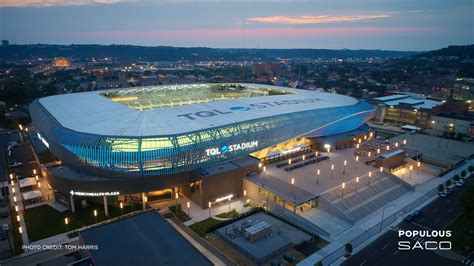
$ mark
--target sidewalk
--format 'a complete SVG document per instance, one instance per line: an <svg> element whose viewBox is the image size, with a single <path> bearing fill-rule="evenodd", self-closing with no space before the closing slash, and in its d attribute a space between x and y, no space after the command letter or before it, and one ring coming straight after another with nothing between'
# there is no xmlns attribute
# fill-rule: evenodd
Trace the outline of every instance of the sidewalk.
<svg viewBox="0 0 474 266"><path fill-rule="evenodd" d="M396 222L397 218L407 216L413 209L425 206L438 197L435 188L463 170L467 170L468 166L474 161L466 161L463 165L440 178L435 178L417 187L416 190L401 197L389 204L385 206L383 229L379 232L374 234L364 241L357 245L353 244L354 253L361 250L385 232L387 227ZM323 265L339 265L346 259L341 256L335 256L342 249L343 252L345 243L352 242L370 229L374 230L374 226L380 225L382 214L381 208L368 216L356 222L352 227L333 237L333 241L327 246L303 260L297 265L313 265L324 258L334 256L329 262ZM410 207L411 204L421 200L422 202L409 211L403 211L406 207ZM386 224L387 217L394 217L390 224Z"/></svg>

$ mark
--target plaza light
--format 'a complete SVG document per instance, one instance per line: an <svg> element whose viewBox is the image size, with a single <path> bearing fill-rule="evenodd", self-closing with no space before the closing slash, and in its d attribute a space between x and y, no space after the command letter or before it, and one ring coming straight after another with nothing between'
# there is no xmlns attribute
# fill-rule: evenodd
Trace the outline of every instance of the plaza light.
<svg viewBox="0 0 474 266"><path fill-rule="evenodd" d="M15 189L16 188L12 187L12 193L15 193Z"/></svg>
<svg viewBox="0 0 474 266"><path fill-rule="evenodd" d="M39 182L37 183L39 188L41 188L41 182Z"/></svg>
<svg viewBox="0 0 474 266"><path fill-rule="evenodd" d="M317 184L319 184L319 183L320 169L317 169Z"/></svg>
<svg viewBox="0 0 474 266"><path fill-rule="evenodd" d="M67 217L65 219L65 223L67 231L69 231L68 226L69 221Z"/></svg>
<svg viewBox="0 0 474 266"><path fill-rule="evenodd" d="M344 181L342 184L341 197L343 198L344 195L345 183Z"/></svg>
<svg viewBox="0 0 474 266"><path fill-rule="evenodd" d="M365 136L364 134L364 140L368 139L367 138L366 134Z"/></svg>
<svg viewBox="0 0 474 266"><path fill-rule="evenodd" d="M305 159L305 155L303 155L302 158L303 162Z"/></svg>
<svg viewBox="0 0 474 266"><path fill-rule="evenodd" d="M396 148L398 148L398 142L396 142L395 145Z"/></svg>
<svg viewBox="0 0 474 266"><path fill-rule="evenodd" d="M288 165L291 165L291 161L292 162L290 158L288 161Z"/></svg>
<svg viewBox="0 0 474 266"><path fill-rule="evenodd" d="M402 171L402 180L404 178L405 174L405 168L403 168Z"/></svg>
<svg viewBox="0 0 474 266"><path fill-rule="evenodd" d="M14 174L11 174L9 175L11 180L12 180L14 176L12 175Z"/></svg>
<svg viewBox="0 0 474 266"><path fill-rule="evenodd" d="M371 157L371 152L369 150L368 154L368 157Z"/></svg>
<svg viewBox="0 0 474 266"><path fill-rule="evenodd" d="M359 138L358 141L359 145L360 144L362 140Z"/></svg>
<svg viewBox="0 0 474 266"><path fill-rule="evenodd" d="M406 146L407 141L405 138L403 141L404 146L405 144Z"/></svg>
<svg viewBox="0 0 474 266"><path fill-rule="evenodd" d="M18 214L16 218L19 223L20 221L20 216Z"/></svg>
<svg viewBox="0 0 474 266"><path fill-rule="evenodd" d="M20 124L19 125L19 129L22 130L23 130L23 126Z"/></svg>
<svg viewBox="0 0 474 266"><path fill-rule="evenodd" d="M389 151L390 147L390 145L387 145L386 148L387 151Z"/></svg>
<svg viewBox="0 0 474 266"><path fill-rule="evenodd" d="M324 144L324 147L327 151L328 154L330 151L331 145L329 144Z"/></svg>
<svg viewBox="0 0 474 266"><path fill-rule="evenodd" d="M356 149L359 149L359 144L356 144Z"/></svg>
<svg viewBox="0 0 474 266"><path fill-rule="evenodd" d="M33 169L33 175L36 175L37 174L37 170L35 169Z"/></svg>
<svg viewBox="0 0 474 266"><path fill-rule="evenodd" d="M18 201L17 200L16 196L13 197L14 202Z"/></svg>
<svg viewBox="0 0 474 266"><path fill-rule="evenodd" d="M359 177L356 177L356 192L357 192L359 180Z"/></svg>
<svg viewBox="0 0 474 266"><path fill-rule="evenodd" d="M93 212L95 219L96 224L97 222L97 213L98 215L97 210L94 210Z"/></svg>
<svg viewBox="0 0 474 266"><path fill-rule="evenodd" d="M370 132L369 135L371 138L373 136L373 132Z"/></svg>
<svg viewBox="0 0 474 266"><path fill-rule="evenodd" d="M420 167L421 163L419 160L417 163L417 167Z"/></svg>
<svg viewBox="0 0 474 266"><path fill-rule="evenodd" d="M377 149L377 154L380 154L380 148Z"/></svg>
<svg viewBox="0 0 474 266"><path fill-rule="evenodd" d="M244 197L245 196L247 195L247 191L245 189L243 192Z"/></svg>
<svg viewBox="0 0 474 266"><path fill-rule="evenodd" d="M18 206L15 206L15 210L18 214Z"/></svg>
<svg viewBox="0 0 474 266"><path fill-rule="evenodd" d="M315 154L316 157L318 157L318 151L316 151Z"/></svg>
<svg viewBox="0 0 474 266"><path fill-rule="evenodd" d="M334 170L335 168L333 163L331 166L331 179L333 176Z"/></svg>
<svg viewBox="0 0 474 266"><path fill-rule="evenodd" d="M19 233L22 234L23 232L21 225L19 228Z"/></svg>
<svg viewBox="0 0 474 266"><path fill-rule="evenodd" d="M380 171L382 174L383 170L383 166L380 167Z"/></svg>
<svg viewBox="0 0 474 266"><path fill-rule="evenodd" d="M412 173L413 169L413 165L410 165L410 171L409 178L411 178Z"/></svg>
<svg viewBox="0 0 474 266"><path fill-rule="evenodd" d="M14 186L14 182L15 181L11 180L11 185Z"/></svg>
<svg viewBox="0 0 474 266"><path fill-rule="evenodd" d="M359 156L356 156L356 162L360 161L359 160Z"/></svg>
<svg viewBox="0 0 474 266"><path fill-rule="evenodd" d="M347 160L344 160L344 165L343 174L345 174L347 162Z"/></svg>
<svg viewBox="0 0 474 266"><path fill-rule="evenodd" d="M260 168L262 167L262 163L260 162L258 165L259 169Z"/></svg>
<svg viewBox="0 0 474 266"><path fill-rule="evenodd" d="M121 215L122 214L123 216L123 202L120 202Z"/></svg>
<svg viewBox="0 0 474 266"><path fill-rule="evenodd" d="M188 216L190 216L190 203L188 200L187 204ZM244 194L247 194L245 192L247 191L244 191Z"/></svg>
<svg viewBox="0 0 474 266"><path fill-rule="evenodd" d="M35 176L36 181L40 180L39 179L38 175L35 175Z"/></svg>
<svg viewBox="0 0 474 266"><path fill-rule="evenodd" d="M212 205L210 200L208 203L209 214L209 218L211 218L211 207Z"/></svg>

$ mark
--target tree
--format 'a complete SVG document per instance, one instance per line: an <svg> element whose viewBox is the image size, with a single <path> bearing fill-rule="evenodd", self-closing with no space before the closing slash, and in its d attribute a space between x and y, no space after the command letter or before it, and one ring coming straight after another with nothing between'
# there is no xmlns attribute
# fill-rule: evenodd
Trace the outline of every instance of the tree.
<svg viewBox="0 0 474 266"><path fill-rule="evenodd" d="M461 175L463 178L466 177L467 172L464 170L461 172Z"/></svg>
<svg viewBox="0 0 474 266"><path fill-rule="evenodd" d="M474 166L472 165L471 164L468 168L469 171L472 172L474 171Z"/></svg>
<svg viewBox="0 0 474 266"><path fill-rule="evenodd" d="M460 180L459 175L455 175L453 178L454 181L456 182Z"/></svg>
<svg viewBox="0 0 474 266"><path fill-rule="evenodd" d="M345 246L345 250L347 254L351 254L353 250L353 247L351 243L346 243Z"/></svg>
<svg viewBox="0 0 474 266"><path fill-rule="evenodd" d="M437 188L438 192L442 192L446 189L445 188L443 184L439 184Z"/></svg>
<svg viewBox="0 0 474 266"><path fill-rule="evenodd" d="M460 205L462 206L465 215L472 219L474 219L474 186L470 186L468 190L461 194L459 201L460 201Z"/></svg>
<svg viewBox="0 0 474 266"><path fill-rule="evenodd" d="M447 180L445 183L446 187L450 187L452 185L452 181L451 180Z"/></svg>

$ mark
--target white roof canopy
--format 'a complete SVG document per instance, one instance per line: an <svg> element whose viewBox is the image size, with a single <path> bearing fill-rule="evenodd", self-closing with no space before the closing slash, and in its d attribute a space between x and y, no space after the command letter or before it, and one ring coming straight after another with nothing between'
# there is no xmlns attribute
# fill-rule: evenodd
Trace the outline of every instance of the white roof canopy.
<svg viewBox="0 0 474 266"><path fill-rule="evenodd" d="M28 178L24 178L19 180L19 182L20 188L36 185L36 181L34 177L30 177Z"/></svg>
<svg viewBox="0 0 474 266"><path fill-rule="evenodd" d="M30 191L28 192L22 193L23 200L28 200L40 197L42 197L42 195L41 191L37 190L32 190L34 191Z"/></svg>

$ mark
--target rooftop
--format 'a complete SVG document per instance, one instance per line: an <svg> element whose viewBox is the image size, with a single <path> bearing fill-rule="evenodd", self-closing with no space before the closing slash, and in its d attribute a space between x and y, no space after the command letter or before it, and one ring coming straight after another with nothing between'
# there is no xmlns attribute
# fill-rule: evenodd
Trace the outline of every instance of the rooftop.
<svg viewBox="0 0 474 266"><path fill-rule="evenodd" d="M429 99L422 97L413 97L412 95L404 94L397 94L395 95L386 96L370 99L373 101L385 104L385 105L390 106L407 105L411 108L418 109L431 109L439 105L442 105L442 102Z"/></svg>
<svg viewBox="0 0 474 266"><path fill-rule="evenodd" d="M245 88L254 88L252 93L246 91L246 95L252 94L254 97L237 97L240 93L235 93L235 98L230 98L230 94L226 94L229 99L223 100L210 100L206 102L195 101L187 104L164 107L169 98L147 103L147 109L142 105L143 110L128 107L127 104L135 106L132 100L114 101L101 95L107 94L114 99L112 95L125 95L129 90L136 98L138 88L88 92L58 95L41 98L38 103L62 126L78 132L121 137L140 136L163 136L188 133L236 123L279 115L311 110L353 105L357 104L357 100L348 96L335 94L256 84L245 84ZM193 91L190 86L204 86L200 85L184 85L141 87L148 94L153 94L154 88L158 91L178 87L189 88L188 92ZM145 104L144 98L140 96L141 100L136 102ZM184 98L175 97L172 99L183 101ZM275 93L285 91L288 94Z"/></svg>
<svg viewBox="0 0 474 266"><path fill-rule="evenodd" d="M212 265L210 261L199 252L158 213L152 210L127 218L85 230L80 232L81 237L86 245L98 245L98 250L90 250L91 256L96 265Z"/></svg>

